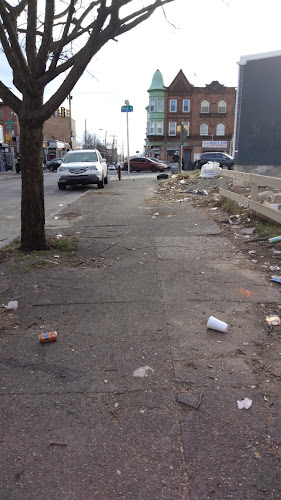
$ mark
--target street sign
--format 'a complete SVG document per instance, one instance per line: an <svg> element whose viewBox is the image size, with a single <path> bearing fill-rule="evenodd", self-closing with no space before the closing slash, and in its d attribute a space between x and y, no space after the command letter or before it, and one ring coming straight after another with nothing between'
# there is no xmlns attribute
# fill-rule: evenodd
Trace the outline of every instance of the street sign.
<svg viewBox="0 0 281 500"><path fill-rule="evenodd" d="M13 125L8 125L6 126L7 130L13 130Z"/></svg>
<svg viewBox="0 0 281 500"><path fill-rule="evenodd" d="M121 108L121 112L133 112L133 106L129 105L124 106L126 105L122 106Z"/></svg>
<svg viewBox="0 0 281 500"><path fill-rule="evenodd" d="M8 120L3 122L6 124L14 124L17 122L12 120Z"/></svg>

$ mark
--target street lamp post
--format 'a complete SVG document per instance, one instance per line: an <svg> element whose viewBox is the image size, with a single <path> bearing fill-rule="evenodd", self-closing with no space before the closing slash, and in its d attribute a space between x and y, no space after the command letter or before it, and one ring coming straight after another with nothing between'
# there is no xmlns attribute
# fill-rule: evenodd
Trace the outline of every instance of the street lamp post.
<svg viewBox="0 0 281 500"><path fill-rule="evenodd" d="M72 97L73 96L69 95L69 119L70 135L70 139L69 141L70 149L72 149L72 126L71 109L71 103Z"/></svg>

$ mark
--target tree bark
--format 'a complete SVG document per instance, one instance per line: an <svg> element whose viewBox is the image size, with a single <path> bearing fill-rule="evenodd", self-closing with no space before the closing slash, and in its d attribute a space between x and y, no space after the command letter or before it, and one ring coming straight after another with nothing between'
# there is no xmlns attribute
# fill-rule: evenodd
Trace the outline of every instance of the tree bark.
<svg viewBox="0 0 281 500"><path fill-rule="evenodd" d="M31 250L42 250L46 248L45 233L44 186L43 178L42 157L43 131L43 125L32 126L24 120L20 120L20 139L21 149L20 154L21 158L22 180L21 222L21 248Z"/></svg>

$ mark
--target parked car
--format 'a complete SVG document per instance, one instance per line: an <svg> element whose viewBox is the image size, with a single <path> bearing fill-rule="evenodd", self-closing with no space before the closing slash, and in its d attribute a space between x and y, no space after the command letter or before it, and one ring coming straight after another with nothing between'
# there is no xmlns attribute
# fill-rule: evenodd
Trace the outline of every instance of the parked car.
<svg viewBox="0 0 281 500"><path fill-rule="evenodd" d="M81 150L69 151L64 158L62 164L57 168L58 184L59 190L65 190L67 185L80 185L97 184L98 188L104 188L104 185L108 183L108 168L105 160L97 149L90 150Z"/></svg>
<svg viewBox="0 0 281 500"><path fill-rule="evenodd" d="M145 157L136 157L130 159L130 170L132 171L141 172L139 171L149 170L153 172L159 171L162 172L166 169L166 165L160 161L156 159L152 159ZM124 163L124 170L128 170L128 163L126 160Z"/></svg>
<svg viewBox="0 0 281 500"><path fill-rule="evenodd" d="M214 162L218 162L220 167L223 168L225 165L229 170L233 169L234 163L234 158L225 153L219 152L206 152L201 154L196 163L196 168L197 168L201 169L202 165L203 165L210 161Z"/></svg>
<svg viewBox="0 0 281 500"><path fill-rule="evenodd" d="M149 158L153 161L157 163L159 163L159 162L163 164L164 164L166 169L170 168L171 165L170 162L163 160L161 160L157 158Z"/></svg>
<svg viewBox="0 0 281 500"><path fill-rule="evenodd" d="M55 158L46 162L46 168L50 170L51 171L56 171L57 169L61 164L63 160L62 158Z"/></svg>
<svg viewBox="0 0 281 500"><path fill-rule="evenodd" d="M116 170L116 168L114 164L110 164L108 167L108 170Z"/></svg>

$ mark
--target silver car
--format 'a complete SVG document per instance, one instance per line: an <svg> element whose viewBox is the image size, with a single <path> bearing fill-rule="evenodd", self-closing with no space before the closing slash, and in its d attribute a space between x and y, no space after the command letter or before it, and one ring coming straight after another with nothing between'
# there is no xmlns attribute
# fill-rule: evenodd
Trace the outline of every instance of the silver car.
<svg viewBox="0 0 281 500"><path fill-rule="evenodd" d="M104 188L104 185L108 183L108 170L106 160L102 158L100 153L96 148L91 150L81 150L69 151L66 155L62 163L57 169L58 183L58 188L61 190L65 190L67 185L80 185L97 184L99 189Z"/></svg>

